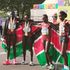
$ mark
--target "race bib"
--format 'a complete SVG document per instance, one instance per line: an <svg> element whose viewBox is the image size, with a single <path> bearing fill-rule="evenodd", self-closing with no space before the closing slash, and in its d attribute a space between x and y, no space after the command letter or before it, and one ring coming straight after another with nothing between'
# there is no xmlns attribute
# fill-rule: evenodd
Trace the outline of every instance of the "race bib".
<svg viewBox="0 0 70 70"><path fill-rule="evenodd" d="M44 35L48 35L49 33L49 32L48 28L42 28L41 33Z"/></svg>

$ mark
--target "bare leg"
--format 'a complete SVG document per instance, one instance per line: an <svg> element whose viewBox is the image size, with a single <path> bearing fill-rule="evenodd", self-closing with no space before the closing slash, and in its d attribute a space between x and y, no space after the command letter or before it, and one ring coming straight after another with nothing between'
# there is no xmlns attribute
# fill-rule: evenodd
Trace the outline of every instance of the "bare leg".
<svg viewBox="0 0 70 70"><path fill-rule="evenodd" d="M65 65L69 66L68 65L68 59L66 51L68 44L64 43L63 50L63 55L62 55L64 58Z"/></svg>
<svg viewBox="0 0 70 70"><path fill-rule="evenodd" d="M26 50L27 38L25 37L23 37L23 44L22 42L23 46L23 59L25 62L26 58Z"/></svg>
<svg viewBox="0 0 70 70"><path fill-rule="evenodd" d="M6 40L7 42L7 51L8 49L7 54L7 58L9 61L10 49L10 43L11 39L10 41L10 35L8 35Z"/></svg>

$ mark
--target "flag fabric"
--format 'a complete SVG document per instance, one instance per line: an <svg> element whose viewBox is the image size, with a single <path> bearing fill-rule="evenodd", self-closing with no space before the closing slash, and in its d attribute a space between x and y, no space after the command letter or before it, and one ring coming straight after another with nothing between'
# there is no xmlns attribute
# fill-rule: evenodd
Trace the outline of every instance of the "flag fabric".
<svg viewBox="0 0 70 70"><path fill-rule="evenodd" d="M51 46L49 51L49 55L51 55L52 59L52 60L56 62L56 61L58 57L62 51L61 45L60 45L59 41L59 37L57 33L53 30L51 32L52 36L51 37L51 42L50 46ZM42 36L40 36L36 41L35 39L34 46L34 51L38 60L38 61L41 66L45 66L47 63L46 57L43 44L42 41ZM57 54L54 54L55 53Z"/></svg>
<svg viewBox="0 0 70 70"><path fill-rule="evenodd" d="M61 44L59 39L60 39L59 35L56 31L52 29L51 32L51 36L52 34L51 38L51 42L54 46L54 47L58 52L62 53L62 49Z"/></svg>
<svg viewBox="0 0 70 70"><path fill-rule="evenodd" d="M58 59L58 63L59 62L64 64L64 61L62 55L61 57L62 52L62 48L61 44L59 40L60 38L58 33L53 29L51 31L51 36L52 34L51 38L51 42L50 46L52 46L50 48L49 53L52 57L52 59L55 63ZM45 52L43 46L43 44L41 40L42 38L42 36L38 37L37 38L34 42L34 50L39 63L41 66L45 66L47 63ZM16 43L17 47L16 52L17 57L22 55L23 50L22 49L22 34L23 36L22 31L22 26L21 26L16 30L17 40L17 45ZM70 65L70 37L69 39L68 48L67 48L68 62L69 67ZM2 46L7 53L7 47L5 39L4 42L3 41ZM32 27L32 31L33 33L37 32L38 34L37 30L39 29L41 29L35 26ZM13 48L11 47L10 55L10 59L13 59ZM29 47L28 45L27 47ZM60 56L60 57L59 58L59 56Z"/></svg>
<svg viewBox="0 0 70 70"><path fill-rule="evenodd" d="M52 59L52 61L57 62L57 61L63 64L64 64L64 60L61 54L62 54L62 48L61 44L59 40L60 39L59 35L56 31L52 29L51 32L51 36L52 34L51 38L51 42L50 46L51 46L49 51L49 55L51 55ZM35 41L34 46L34 50L37 57L38 61L41 66L45 66L47 63L45 52L44 50L42 40L41 42L42 36L41 36ZM70 67L70 58L69 60L70 56L70 38L69 40L67 52L68 58L68 64Z"/></svg>
<svg viewBox="0 0 70 70"><path fill-rule="evenodd" d="M54 55L57 56L52 59L55 61L59 60L57 61L63 64L64 64L64 60L62 56L62 46L61 46L59 34L54 30L52 30L52 35L51 39L52 37L51 42L54 46L53 46L55 49L56 50ZM67 45L67 50L66 53L67 51L68 60L68 64L70 67L70 37L69 39L68 46Z"/></svg>
<svg viewBox="0 0 70 70"><path fill-rule="evenodd" d="M22 49L22 27L20 26L16 31L17 38L17 42L16 47L17 45L16 50L16 54L17 52L16 56L20 56L21 55L23 50ZM5 38L2 44L2 48L7 52L7 46ZM14 57L13 53L13 49L11 45L10 55L10 59L13 59Z"/></svg>
<svg viewBox="0 0 70 70"><path fill-rule="evenodd" d="M60 37L59 37L59 34L54 29L51 30L51 34L52 36L51 36L51 43L53 45L53 49L51 49L54 55L52 55L52 59L54 62L60 62L63 63L63 58L59 56L61 56L62 53L62 47L60 42ZM54 50L53 49L54 49ZM51 52L50 53L51 53ZM60 57L60 58L59 57Z"/></svg>
<svg viewBox="0 0 70 70"><path fill-rule="evenodd" d="M42 41L41 38L42 40L42 36L40 36L36 41L35 39L34 46L34 51L38 60L38 62L39 62L41 66L45 66L47 63L45 53Z"/></svg>
<svg viewBox="0 0 70 70"><path fill-rule="evenodd" d="M20 27L16 30L17 40L16 47L17 45L16 52L16 57L21 56L23 51L22 48L23 47L22 44L22 38L23 34L22 29L23 31L23 26L18 26ZM5 38L2 44L2 48L6 51L4 52L7 52L7 46ZM13 49L11 45L10 55L10 59L13 59L14 57L13 53ZM39 28L35 26L32 26L32 33L35 33ZM27 45L26 49L27 47L27 50L29 50L29 46Z"/></svg>

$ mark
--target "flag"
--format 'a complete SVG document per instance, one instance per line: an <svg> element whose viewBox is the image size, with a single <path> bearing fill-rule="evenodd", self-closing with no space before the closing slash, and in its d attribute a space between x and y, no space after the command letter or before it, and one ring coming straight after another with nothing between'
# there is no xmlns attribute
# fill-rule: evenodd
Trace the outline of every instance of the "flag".
<svg viewBox="0 0 70 70"><path fill-rule="evenodd" d="M17 40L16 47L17 45L16 52L16 57L21 55L23 50L22 49L22 27L21 26L16 30ZM5 38L2 44L2 48L6 51L4 52L7 52L7 46ZM13 53L13 49L11 45L10 55L10 59L13 59L14 57Z"/></svg>
<svg viewBox="0 0 70 70"><path fill-rule="evenodd" d="M39 62L41 66L45 66L47 63L45 53L42 41L41 38L42 40L42 36L40 36L36 41L35 39L34 46L34 51L38 60L38 62Z"/></svg>
<svg viewBox="0 0 70 70"><path fill-rule="evenodd" d="M16 47L17 45L16 52L16 57L17 57L21 56L23 52L23 50L22 46L23 48L22 43L22 38L23 34L22 29L23 31L23 26L18 26L20 27L16 30L17 40ZM2 44L2 47L6 53L7 51L7 46L5 38ZM32 33L38 32L36 31L40 29L39 28L35 26L32 26ZM10 57L8 58L13 59L14 57L13 52L13 48L11 47L10 53ZM27 50L29 50L29 46L28 45L26 46Z"/></svg>
<svg viewBox="0 0 70 70"><path fill-rule="evenodd" d="M49 51L49 55L52 57L52 61L56 62L55 63L59 62L63 64L64 64L64 60L62 56L62 47L60 41L60 37L58 33L53 29L51 29L51 42ZM45 66L47 63L45 52L43 46L44 48L42 41L41 42L42 36L40 36L35 40L34 45L34 50L38 61L41 66ZM68 64L70 67L70 58L69 60L70 56L70 37L69 39L67 51L68 59Z"/></svg>
<svg viewBox="0 0 70 70"><path fill-rule="evenodd" d="M58 62L63 63L63 57L61 56L62 52L62 46L61 46L59 34L53 29L51 31L51 36L52 34L51 39L51 43L53 46L54 50L52 50L54 55L52 56L52 60L57 63ZM51 53L51 52L50 51L50 53Z"/></svg>
<svg viewBox="0 0 70 70"><path fill-rule="evenodd" d="M64 60L62 56L62 46L61 46L59 34L54 30L52 29L51 33L52 31L51 35L52 33L51 39L51 43L55 46L53 46L55 50L54 56L55 55L54 57L53 55L53 59L56 63L58 61L59 62L63 64L64 64ZM69 39L68 46L67 45L67 50L66 53L67 51L68 60L68 64L70 67L70 37Z"/></svg>
<svg viewBox="0 0 70 70"><path fill-rule="evenodd" d="M62 56L62 46L61 46L59 34L53 29L51 31L51 42L50 46L51 46L49 50L49 55L51 55L52 59L52 61L56 62L60 62L60 63L64 64L64 60ZM39 63L41 66L45 66L47 63L45 52L44 50L42 40L41 42L42 36L41 36L35 41L34 46L34 50ZM70 58L69 60L70 56L70 38L69 40L67 52L69 53L67 53L68 57L68 65L70 65Z"/></svg>
<svg viewBox="0 0 70 70"><path fill-rule="evenodd" d="M54 46L55 49L60 53L62 53L62 47L61 46L59 34L54 30L52 28L51 33L52 36L51 37L51 42Z"/></svg>

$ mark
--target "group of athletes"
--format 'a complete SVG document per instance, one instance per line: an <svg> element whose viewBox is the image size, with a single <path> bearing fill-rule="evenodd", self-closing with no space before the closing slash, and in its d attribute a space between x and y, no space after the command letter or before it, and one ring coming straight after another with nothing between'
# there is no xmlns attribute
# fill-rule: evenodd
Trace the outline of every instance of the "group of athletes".
<svg viewBox="0 0 70 70"><path fill-rule="evenodd" d="M59 14L56 13L52 16L53 20L54 21L50 22L47 14L44 14L42 18L42 22L37 23L35 24L36 23L32 20L28 18L30 17L26 14L23 19L24 20L20 22L20 21L19 17L16 17L14 12L12 12L10 16L6 21L5 23L3 36L6 40L7 44L7 58L5 62L3 64L9 65L10 64L11 64L9 57L10 55L11 42L12 42L13 48L14 59L13 60L13 64L16 64L17 63L16 58L16 47L17 49L16 42L16 32L15 32L18 27L21 26L24 28L22 29L23 35L22 41L23 53L23 60L22 64L26 64L26 46L28 43L30 50L30 52L31 60L29 64L32 65L30 66L34 65L33 60L33 45L34 41L33 37L31 37L33 33L32 33L31 29L32 31L32 26L36 25L34 26L36 26L41 28L40 33L42 36L43 45L45 50L47 50L44 52L46 53L47 67L48 65L51 70L53 66L52 59L52 57L50 56L48 52L49 52L50 45L51 35L52 37L51 32L51 30L52 28L58 32L59 33L61 45L63 46L62 55L64 59L64 66L62 70L69 70L68 61L67 53L66 52L69 40L70 32L70 21L66 19L67 17L67 13L64 11L60 11ZM47 38L48 40L48 41L47 45L46 44ZM46 45L47 47L47 49L46 49ZM58 20L59 17L59 22ZM33 24L34 22L34 25Z"/></svg>

